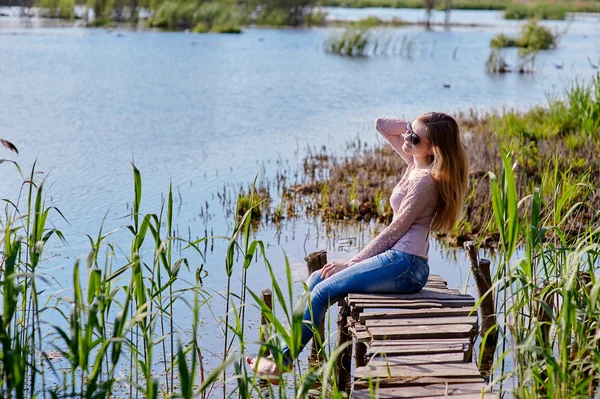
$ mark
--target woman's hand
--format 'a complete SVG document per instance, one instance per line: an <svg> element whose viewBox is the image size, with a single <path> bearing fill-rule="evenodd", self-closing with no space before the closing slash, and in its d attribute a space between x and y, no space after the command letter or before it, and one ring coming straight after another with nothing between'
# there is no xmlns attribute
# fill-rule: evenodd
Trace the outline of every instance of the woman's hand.
<svg viewBox="0 0 600 399"><path fill-rule="evenodd" d="M321 277L323 280L351 266L350 262L339 262L336 261L328 263L321 269Z"/></svg>

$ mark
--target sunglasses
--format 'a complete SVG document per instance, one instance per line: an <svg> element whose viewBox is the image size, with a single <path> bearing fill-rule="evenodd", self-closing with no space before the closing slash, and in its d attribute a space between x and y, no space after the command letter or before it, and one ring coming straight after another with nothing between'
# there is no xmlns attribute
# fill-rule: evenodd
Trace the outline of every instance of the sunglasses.
<svg viewBox="0 0 600 399"><path fill-rule="evenodd" d="M424 141L416 134L412 128L411 124L407 120L406 125L406 129L405 134L409 134L410 141L413 146L416 146L420 144L420 143Z"/></svg>

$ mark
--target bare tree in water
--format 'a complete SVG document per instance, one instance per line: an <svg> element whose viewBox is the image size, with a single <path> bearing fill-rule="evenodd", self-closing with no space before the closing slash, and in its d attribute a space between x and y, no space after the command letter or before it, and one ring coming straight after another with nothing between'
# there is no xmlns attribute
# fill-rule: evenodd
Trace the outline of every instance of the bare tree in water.
<svg viewBox="0 0 600 399"><path fill-rule="evenodd" d="M450 12L452 8L452 0L445 0L445 27L448 28L450 23Z"/></svg>
<svg viewBox="0 0 600 399"><path fill-rule="evenodd" d="M436 0L424 0L424 3L426 11L427 18L426 23L426 28L430 30L431 22L432 10L435 8L436 4Z"/></svg>

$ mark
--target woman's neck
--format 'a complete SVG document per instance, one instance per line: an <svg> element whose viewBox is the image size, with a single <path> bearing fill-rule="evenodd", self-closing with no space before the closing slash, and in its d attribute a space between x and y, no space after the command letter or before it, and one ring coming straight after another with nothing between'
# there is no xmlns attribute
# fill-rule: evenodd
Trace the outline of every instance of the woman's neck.
<svg viewBox="0 0 600 399"><path fill-rule="evenodd" d="M425 157L413 157L413 161L416 169L429 169L431 163L429 159L429 156Z"/></svg>

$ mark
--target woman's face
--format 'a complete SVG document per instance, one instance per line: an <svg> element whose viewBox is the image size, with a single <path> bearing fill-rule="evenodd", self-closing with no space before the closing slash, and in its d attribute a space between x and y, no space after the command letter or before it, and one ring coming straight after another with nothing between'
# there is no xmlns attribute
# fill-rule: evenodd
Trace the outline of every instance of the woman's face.
<svg viewBox="0 0 600 399"><path fill-rule="evenodd" d="M432 154L432 147L427 134L426 126L418 119L411 124L412 132L408 126L406 132L404 135L403 151L417 158L423 158Z"/></svg>

